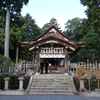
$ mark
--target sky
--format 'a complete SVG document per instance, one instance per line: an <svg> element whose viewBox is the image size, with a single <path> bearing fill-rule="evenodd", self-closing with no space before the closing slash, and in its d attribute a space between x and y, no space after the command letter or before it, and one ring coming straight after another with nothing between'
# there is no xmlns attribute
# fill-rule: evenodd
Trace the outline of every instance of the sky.
<svg viewBox="0 0 100 100"><path fill-rule="evenodd" d="M43 25L49 22L50 22L51 17L52 18L56 18L58 22L58 24L60 24L62 30L64 30L65 24L70 19L72 19L76 17L82 18L86 18L86 14L84 12L87 8L83 6L80 2L80 0L29 0L29 4L28 2L27 6L23 6L21 13L23 17L24 16L28 13L30 14L30 17L31 15L33 19L35 19L37 25L41 28L43 27Z"/></svg>

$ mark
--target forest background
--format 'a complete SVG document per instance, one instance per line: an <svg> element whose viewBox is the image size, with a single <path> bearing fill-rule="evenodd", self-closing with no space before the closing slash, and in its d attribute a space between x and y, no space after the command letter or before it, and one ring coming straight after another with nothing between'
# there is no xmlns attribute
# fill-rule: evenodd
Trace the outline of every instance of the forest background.
<svg viewBox="0 0 100 100"><path fill-rule="evenodd" d="M52 23L64 34L70 38L77 41L82 42L86 42L86 46L75 55L71 57L71 62L86 62L88 58L89 60L89 61L93 63L96 61L100 62L100 0L80 0L80 2L83 6L87 6L87 8L85 12L87 16L87 18L79 18L77 17L67 21L65 25L65 31L61 30L61 27L56 18L51 18L49 23L45 23L41 29L38 25L37 25L35 20L30 14L26 14L26 16L22 16L21 14L21 10L24 4L26 5L29 1L30 0L13 0L11 1L1 0L0 5L0 54L9 57L15 63L25 60L26 61L32 61L32 57L25 49L21 47L20 43L21 41L25 42L33 39L44 33L50 26ZM8 51L7 56L5 52L5 47L8 47L9 53ZM8 38L5 38L5 34L6 36L8 33ZM6 40L7 45L7 46L4 45ZM7 15L7 11L9 12ZM8 21L7 23L7 19L8 17ZM21 3L20 4L20 5L17 4ZM6 26L8 25L9 27ZM5 33L8 32L7 34ZM10 14L10 18L9 16ZM7 41L8 39L8 42Z"/></svg>

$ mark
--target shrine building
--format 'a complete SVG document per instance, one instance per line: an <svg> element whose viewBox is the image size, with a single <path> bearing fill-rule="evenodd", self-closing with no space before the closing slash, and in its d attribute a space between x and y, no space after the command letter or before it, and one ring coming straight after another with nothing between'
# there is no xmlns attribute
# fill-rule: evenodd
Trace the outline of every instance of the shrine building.
<svg viewBox="0 0 100 100"><path fill-rule="evenodd" d="M48 69L50 70L54 70L59 71L68 72L68 67L70 64L70 57L71 55L75 55L83 46L84 48L85 42L78 42L73 40L66 36L62 33L54 26L52 25L45 33L34 39L28 42L21 42L21 46L25 48L32 56L33 57L33 61L37 64L37 68L38 72L40 68L40 63L41 59L45 61L46 60L48 61L50 65ZM61 67L60 63L63 58L64 62L64 65L62 66Z"/></svg>

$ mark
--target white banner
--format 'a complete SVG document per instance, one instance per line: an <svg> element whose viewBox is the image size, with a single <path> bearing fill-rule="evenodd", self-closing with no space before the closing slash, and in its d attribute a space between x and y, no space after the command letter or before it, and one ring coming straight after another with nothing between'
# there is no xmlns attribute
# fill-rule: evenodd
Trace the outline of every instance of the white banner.
<svg viewBox="0 0 100 100"><path fill-rule="evenodd" d="M65 54L40 54L40 56L39 54L40 58L65 58Z"/></svg>

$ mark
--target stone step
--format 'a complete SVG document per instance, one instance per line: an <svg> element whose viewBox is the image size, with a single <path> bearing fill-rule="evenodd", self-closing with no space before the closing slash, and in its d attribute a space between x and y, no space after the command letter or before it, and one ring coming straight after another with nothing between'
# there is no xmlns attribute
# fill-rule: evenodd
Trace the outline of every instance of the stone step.
<svg viewBox="0 0 100 100"><path fill-rule="evenodd" d="M40 77L42 78L36 78L38 79L34 78L34 80L52 80L50 81L55 80L70 80L70 78L62 78L64 79L58 78L44 78Z"/></svg>
<svg viewBox="0 0 100 100"><path fill-rule="evenodd" d="M65 76L64 74L39 74L39 75L35 75L35 77L38 77L39 76L40 77L40 76L43 76L46 77L46 76L50 76L51 77L52 76L56 77L56 76L60 76L61 77L61 76ZM67 75L66 76L67 76Z"/></svg>
<svg viewBox="0 0 100 100"><path fill-rule="evenodd" d="M70 85L70 82L69 84L70 80L69 82L63 81L49 81L51 82L45 81L35 81L32 83L39 84L55 84L55 83L59 84L63 84Z"/></svg>
<svg viewBox="0 0 100 100"><path fill-rule="evenodd" d="M38 91L34 90L30 90L29 93L30 94L73 94L73 91L71 90L36 90Z"/></svg>
<svg viewBox="0 0 100 100"><path fill-rule="evenodd" d="M72 87L72 85L68 85L58 84L34 84L36 83L32 84L31 86L36 87L51 87L49 86L56 87Z"/></svg>
<svg viewBox="0 0 100 100"><path fill-rule="evenodd" d="M70 81L70 77L69 79L63 79L65 78L61 79L57 79L55 78L49 79L47 78L43 79L45 78L41 78L37 79L32 79L35 81L49 81L47 82L52 81L67 81L65 82Z"/></svg>
<svg viewBox="0 0 100 100"><path fill-rule="evenodd" d="M41 80L39 81L46 80L48 81L59 80L57 81L62 80L60 81L66 80L70 80L70 78L67 78L63 79L65 78L62 79L58 78L60 79L56 78L49 78L51 79L47 78L41 78L43 77L39 78L35 79L37 78L32 79L36 81Z"/></svg>
<svg viewBox="0 0 100 100"><path fill-rule="evenodd" d="M68 77L64 77L62 75L62 77L56 76L58 77L52 77L54 76L50 77L46 77L48 76L44 77L38 76L39 77L34 77L34 79L42 79L40 78L45 79L54 79L54 78L58 79L62 79L62 78L63 77L63 80L64 79L71 79Z"/></svg>
<svg viewBox="0 0 100 100"><path fill-rule="evenodd" d="M43 87L51 87L49 86L56 87L72 87L72 85L60 84L56 83L58 84L34 84L36 83L33 84L30 86L37 87L35 86L40 87L38 86Z"/></svg>
<svg viewBox="0 0 100 100"><path fill-rule="evenodd" d="M51 74L53 75L48 74L45 74L41 75L35 75L33 79L32 83L29 90L29 94L68 94L72 95L73 94L73 90L70 77L66 75L62 74L56 74L58 75L53 74L55 75Z"/></svg>
<svg viewBox="0 0 100 100"><path fill-rule="evenodd" d="M38 79L34 78L34 80L49 80L47 81L51 80L49 81L56 80L70 80L70 78L65 79L67 78L64 79L63 77L63 79L53 78L48 79L50 78L44 78L40 77L42 78L36 78Z"/></svg>
<svg viewBox="0 0 100 100"><path fill-rule="evenodd" d="M45 77L52 78L53 77L60 78L64 77L65 78L69 78L69 76L65 75L67 76L63 75L59 75L51 74L53 75L49 74L48 75L46 74L42 75L38 75L33 77L42 77L47 78Z"/></svg>
<svg viewBox="0 0 100 100"><path fill-rule="evenodd" d="M72 93L57 93L51 92L53 93L49 92L48 93L46 92L30 92L27 94L34 95L32 94L38 95L36 94L47 95L75 95Z"/></svg>
<svg viewBox="0 0 100 100"><path fill-rule="evenodd" d="M72 88L70 87L31 87L30 90L72 90Z"/></svg>
<svg viewBox="0 0 100 100"><path fill-rule="evenodd" d="M33 91L40 92L38 91L43 92L72 92L72 90L30 90L30 92L35 92Z"/></svg>
<svg viewBox="0 0 100 100"><path fill-rule="evenodd" d="M69 86L46 86L40 85L42 86L39 85L37 86L31 86L30 89L33 88L39 88L37 87L41 88L39 87L44 88L46 89L50 87L53 88L57 89L55 88L61 88L63 91L63 88L67 89L71 89L73 87Z"/></svg>
<svg viewBox="0 0 100 100"><path fill-rule="evenodd" d="M73 86L71 84L67 83L52 83L54 82L50 83L45 83L41 82L43 83L39 82L37 83L36 81L36 83L32 83L32 87L34 84L34 86L38 85L37 86L41 85L42 86Z"/></svg>
<svg viewBox="0 0 100 100"><path fill-rule="evenodd" d="M49 84L56 83L64 84L68 84L72 81L64 81L66 80L62 81L58 80L60 81L43 81L45 80L39 81L40 80L36 81L33 80L33 84L34 83L40 84L38 83L46 84L51 83Z"/></svg>
<svg viewBox="0 0 100 100"><path fill-rule="evenodd" d="M44 78L45 79L46 78L50 79L54 78L58 79L62 79L62 77L65 79L69 79L70 77L66 75L67 76L63 75L37 75L33 77L36 79L41 78L39 79Z"/></svg>
<svg viewBox="0 0 100 100"><path fill-rule="evenodd" d="M49 80L33 80L33 83L38 83L36 84L41 83L45 84L46 82L46 84L53 83L62 83L69 84L71 80L55 80L49 81L51 80L47 81Z"/></svg>

